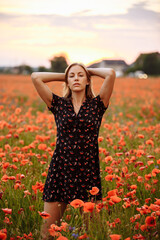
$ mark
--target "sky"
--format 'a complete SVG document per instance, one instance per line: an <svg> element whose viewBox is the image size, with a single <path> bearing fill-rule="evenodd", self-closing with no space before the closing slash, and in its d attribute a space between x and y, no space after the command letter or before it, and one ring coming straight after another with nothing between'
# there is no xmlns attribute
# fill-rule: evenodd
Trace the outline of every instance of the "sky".
<svg viewBox="0 0 160 240"><path fill-rule="evenodd" d="M120 59L126 61L127 65L133 63L140 53L144 53L160 51L160 0L82 0L78 1L68 0L6 0L4 1L0 0L0 66L16 66L22 64L26 64L33 67L42 66L50 67L50 59L56 56L64 55L68 60L68 64L75 62L81 62L87 65L106 59Z"/></svg>

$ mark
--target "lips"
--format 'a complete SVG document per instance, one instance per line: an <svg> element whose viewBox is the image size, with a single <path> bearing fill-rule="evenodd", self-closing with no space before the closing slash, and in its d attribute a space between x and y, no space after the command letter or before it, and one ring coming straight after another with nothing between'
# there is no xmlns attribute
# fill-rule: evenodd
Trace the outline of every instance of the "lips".
<svg viewBox="0 0 160 240"><path fill-rule="evenodd" d="M75 84L72 85L74 86L80 86L80 84L79 83L75 83Z"/></svg>

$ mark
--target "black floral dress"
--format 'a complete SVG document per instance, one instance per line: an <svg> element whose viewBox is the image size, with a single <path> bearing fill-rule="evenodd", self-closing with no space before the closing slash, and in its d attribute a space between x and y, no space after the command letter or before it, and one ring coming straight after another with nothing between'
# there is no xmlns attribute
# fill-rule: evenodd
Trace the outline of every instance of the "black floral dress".
<svg viewBox="0 0 160 240"><path fill-rule="evenodd" d="M51 160L46 181L45 183L43 195L43 200L47 202L56 202L54 201L69 203L75 199L80 199L85 202L87 201L102 200L102 194L100 172L99 157L98 138L102 117L105 111L109 106L105 107L99 95L91 99L86 99L82 104L77 115L75 112L71 99L64 98L52 93L52 104L50 108L48 108L54 115L57 128L57 138L56 147ZM89 191L92 187L96 187L100 190L96 195L91 195Z"/></svg>

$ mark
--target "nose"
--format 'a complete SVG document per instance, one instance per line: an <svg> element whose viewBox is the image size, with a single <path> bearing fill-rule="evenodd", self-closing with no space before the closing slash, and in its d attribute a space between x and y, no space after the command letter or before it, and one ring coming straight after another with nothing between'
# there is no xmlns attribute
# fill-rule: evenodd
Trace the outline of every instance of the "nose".
<svg viewBox="0 0 160 240"><path fill-rule="evenodd" d="M78 80L78 74L75 74L75 80Z"/></svg>

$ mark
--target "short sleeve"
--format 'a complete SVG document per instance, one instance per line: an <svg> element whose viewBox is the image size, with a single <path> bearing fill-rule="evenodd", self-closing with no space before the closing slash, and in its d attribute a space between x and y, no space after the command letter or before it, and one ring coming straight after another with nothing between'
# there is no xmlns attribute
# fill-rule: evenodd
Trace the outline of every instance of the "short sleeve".
<svg viewBox="0 0 160 240"><path fill-rule="evenodd" d="M58 110L58 106L60 105L61 97L60 97L52 92L52 96L51 107L48 107L47 105L48 110L52 112L54 115Z"/></svg>
<svg viewBox="0 0 160 240"><path fill-rule="evenodd" d="M104 116L103 115L107 109L108 108L109 104L109 102L107 106L107 107L106 107L101 99L99 94L95 97L98 113L99 111L100 116Z"/></svg>

